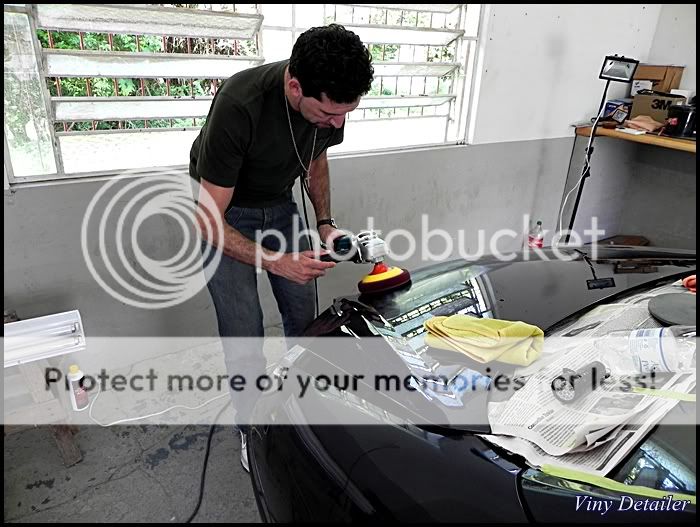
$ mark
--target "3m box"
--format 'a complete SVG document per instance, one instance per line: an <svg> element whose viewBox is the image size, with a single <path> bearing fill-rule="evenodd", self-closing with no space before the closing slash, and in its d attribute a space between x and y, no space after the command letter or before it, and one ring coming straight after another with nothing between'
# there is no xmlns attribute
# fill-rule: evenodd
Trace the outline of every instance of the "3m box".
<svg viewBox="0 0 700 527"><path fill-rule="evenodd" d="M685 98L682 96L655 94L637 94L634 98L630 118L633 118L639 115L645 115L649 116L657 122L664 123L668 115L668 111L671 105L676 104L682 104Z"/></svg>

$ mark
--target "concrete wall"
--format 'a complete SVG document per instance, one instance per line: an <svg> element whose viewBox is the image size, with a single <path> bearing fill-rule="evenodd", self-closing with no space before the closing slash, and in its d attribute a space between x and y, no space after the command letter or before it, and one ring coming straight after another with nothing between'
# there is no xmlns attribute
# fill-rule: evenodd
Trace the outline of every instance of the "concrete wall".
<svg viewBox="0 0 700 527"><path fill-rule="evenodd" d="M591 227L593 217L597 218L599 228L604 229L607 236L622 234L645 236L654 246L692 249L696 248L695 212L696 208L696 155L654 146L644 145L606 137L600 137L595 140L594 151L591 161L591 175L585 182L574 228L578 233ZM566 184L566 194L580 178L587 138L579 137L576 143ZM573 191L568 198L563 213L564 228L568 227L577 192ZM584 236L584 241L590 241L590 236Z"/></svg>
<svg viewBox="0 0 700 527"><path fill-rule="evenodd" d="M594 145L594 153L592 157L590 175L583 184L583 190L573 229L583 235L583 231L592 227L592 218L597 217L598 227L606 232L602 237L619 234L624 211L629 203L628 195L635 163L636 145L628 142L606 138L596 138ZM578 137L576 141L566 185L567 200L562 215L564 229L568 228L570 217L573 211L578 188L573 190L581 175L585 150L588 141L588 137ZM584 241L590 241L590 236L584 236Z"/></svg>
<svg viewBox="0 0 700 527"><path fill-rule="evenodd" d="M696 249L696 155L684 152L639 145L634 159L634 163L626 194L627 203L619 224L620 232L628 234L640 234L647 237L652 245L692 249Z"/></svg>
<svg viewBox="0 0 700 527"><path fill-rule="evenodd" d="M644 235L652 245L696 249L695 209L696 205L696 155L652 146L635 144L608 138L598 138L595 142L595 151L593 155L591 177L586 181L575 226L577 230L590 223L590 218L597 216L602 227L612 234ZM696 4L670 4L663 5L658 13L658 22L646 61L652 63L686 65L680 88L695 90L696 46ZM574 186L580 175L587 138L580 137L577 141L566 186L567 192ZM574 192L567 203L564 213L565 225L577 193ZM640 53L629 55L642 60L646 59L640 48Z"/></svg>
<svg viewBox="0 0 700 527"><path fill-rule="evenodd" d="M214 311L208 296L199 295L182 306L157 311L134 308L113 298L102 289L89 272L81 248L81 225L91 199L105 183L92 181L30 188L20 188L10 193L4 192L4 308L16 310L21 319L79 308L88 336L180 336L194 334L203 327L203 336L212 332ZM152 222L147 222L138 239L143 242L145 252L151 256L159 252L171 252L181 244L182 237L171 233ZM110 261L117 261L117 252L109 245Z"/></svg>
<svg viewBox="0 0 700 527"><path fill-rule="evenodd" d="M696 90L696 4L667 4L662 7L657 27L648 59L651 63L684 65L685 67L680 87L681 89Z"/></svg>
<svg viewBox="0 0 700 527"><path fill-rule="evenodd" d="M477 229L485 229L487 234L505 227L522 233L522 215L532 213L543 219L545 227L551 228L557 213L558 199L545 199L545 195L561 196L570 149L570 140L562 139L466 147L448 147L435 150L357 156L331 160L333 212L342 225L354 231L364 228L366 219L372 215L377 229L407 229L421 242L421 213L429 213L429 229L443 228L456 237L460 229L464 230L465 248L476 251ZM24 318L71 309L80 309L88 335L158 336L163 335L208 335L214 332L214 314L206 291L181 306L155 311L131 307L110 297L89 274L81 252L80 228L88 203L105 182L80 182L19 189L4 197L4 307L15 309ZM321 305L326 305L332 297L356 291L356 282L370 269L346 262L320 282ZM181 239L158 221L146 222L138 234L147 254L172 255L181 244ZM279 317L265 278L260 287L267 325L279 323ZM522 241L505 239L498 247L504 251L516 248ZM416 257L401 264L411 269L422 264ZM443 252L444 246L437 240L430 247L434 253ZM402 253L405 247L397 240L396 249Z"/></svg>
<svg viewBox="0 0 700 527"><path fill-rule="evenodd" d="M355 231L364 227L364 220L371 215L377 229L405 228L420 239L421 213L430 212L430 229L444 228L455 237L462 228L467 250L476 250L478 229L484 229L488 234L505 227L521 233L523 213L542 220L546 229L555 229L574 134L569 125L595 113L603 84L596 77L605 54L618 53L646 60L655 34L661 5L571 5L494 5L486 12L479 70L481 76L473 140L476 145L396 153L356 156L332 159L333 212L343 226ZM80 225L88 203L104 182L85 182L18 189L4 198L5 236L4 307L16 309L23 318L76 308L81 310L88 335L207 335L215 332L214 313L206 291L181 306L157 311L133 308L108 296L93 279L85 266L80 247ZM586 188L583 204L595 204L610 229L620 228L637 219L610 207L629 193L634 152L615 149L608 154L596 151L594 176ZM368 270L363 266L343 264L320 282L321 306L333 297L355 290L357 280ZM156 252L173 253L180 245L180 239L157 222L150 222L138 236ZM262 280L261 291L267 326L278 323L279 317L266 280ZM521 241L503 239L500 250L516 248ZM613 173L621 160L631 165L621 175ZM400 264L411 269L422 264L414 259ZM615 189L595 186L605 181L614 181ZM437 239L432 251L442 251ZM657 179L643 177L653 186ZM667 197L674 206L675 193Z"/></svg>
<svg viewBox="0 0 700 527"><path fill-rule="evenodd" d="M590 118L597 110L605 83L597 78L605 56L615 53L645 61L648 57L661 8L660 4L552 5L534 5L492 4L486 13L486 26L476 118L472 143L486 143L572 136L571 124ZM611 83L610 98L624 95L628 89L627 84Z"/></svg>

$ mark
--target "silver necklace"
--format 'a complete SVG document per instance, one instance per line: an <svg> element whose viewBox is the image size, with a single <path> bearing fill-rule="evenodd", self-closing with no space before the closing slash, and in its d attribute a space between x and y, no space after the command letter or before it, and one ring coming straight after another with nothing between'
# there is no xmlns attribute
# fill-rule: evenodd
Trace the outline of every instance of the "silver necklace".
<svg viewBox="0 0 700 527"><path fill-rule="evenodd" d="M293 130L289 108L288 98L287 100L286 94L284 94L285 104L290 132L291 137L294 149L298 160L301 166L305 173L307 181L311 175L309 175L314 153L316 140L317 136L317 127L314 128L314 132L312 144L311 154L308 166L309 167L305 166L298 150L294 135Z"/></svg>

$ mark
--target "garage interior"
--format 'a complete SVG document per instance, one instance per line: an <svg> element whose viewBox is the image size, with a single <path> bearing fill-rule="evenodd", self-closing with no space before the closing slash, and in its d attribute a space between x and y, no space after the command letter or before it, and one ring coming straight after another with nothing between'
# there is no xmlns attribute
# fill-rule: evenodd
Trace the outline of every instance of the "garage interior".
<svg viewBox="0 0 700 527"><path fill-rule="evenodd" d="M370 227L386 234L400 228L441 256L429 262L420 252L392 261L391 254L408 254L405 239L397 236L386 262L411 272L415 288L418 269L463 258L460 247L472 255L503 229L518 235L500 238L484 253L521 251L540 220L542 245L547 248L562 242L557 233L568 226L583 233L579 244L588 247L592 240L586 232L595 216L606 245L617 244L645 250L677 250L687 261L665 279L695 272L696 226L695 84L696 68L696 4L565 5L515 4L253 4L162 4L139 8L203 11L239 18L254 29L249 37L220 38L239 52L249 40L259 43L255 58L235 65L236 71L286 59L308 19L342 24L359 34L375 62L375 83L364 104L347 117L344 144L328 149L333 219L353 233ZM144 51L147 21L132 20L135 29L102 30L82 4L5 4L5 66L4 291L5 324L78 311L84 339L139 339L155 343L149 356L139 356L121 340L107 364L83 354L52 357L66 367L79 357L81 369L107 367L126 373L132 363L191 361L186 351L175 353L164 343L189 338L218 338L217 314L206 286L181 302L148 309L113 294L95 275L85 255L85 245L97 252L99 240L85 236L86 211L110 182L122 188L137 180L148 184L149 172L188 179L189 149L209 110L211 94L175 96L175 87L193 87L193 78L99 75L80 62L91 53L104 55L104 69L133 64L118 57ZM229 426L210 427L212 420L168 425L166 421L95 426L62 395L55 403L44 386L45 355L36 360L9 363L5 340L4 522L258 522L271 519L261 514L249 473L242 467L240 435ZM135 235L150 259L168 259L190 241L174 221L155 217L143 222ZM684 108L690 125L671 136L668 106L653 118L664 128L644 132L634 126L636 100L630 90L644 90ZM127 122L155 123L159 114L143 114L129 98L148 98L155 83L169 91L157 97L206 102L190 114L163 114L166 131L129 130ZM317 300L320 313L344 296L357 294L358 283L373 267L341 263L318 281ZM284 336L283 321L268 279L259 278L258 288L266 338L265 358L271 371L286 352L278 341ZM666 77L641 76L607 84L600 65L613 56L634 59L637 69ZM169 35L153 30L161 54L185 54L184 41L211 41L212 55L233 55L218 51L212 35ZM432 46L371 36L398 24L419 40L423 34L455 34ZM426 68L403 94L401 76L384 69L414 61ZM221 354L204 351L196 367L225 370ZM28 72L29 86L42 86L32 95L14 90L12 76ZM642 287L645 275L616 273L617 287ZM590 157L590 175L582 179L592 126L598 130ZM165 409L162 400L134 409L130 417ZM116 34L134 36L135 49L119 51ZM95 90L106 78L111 100L101 104ZM13 421L16 406L29 412L38 422ZM101 105L117 103L127 108L100 118ZM445 238L425 236L431 230L446 232L456 241L445 250ZM83 109L67 99L73 96L98 100ZM57 45L61 34L76 35L75 47ZM106 244L104 256L118 261L120 248ZM83 92L67 92L75 79L84 81ZM89 49L88 35L100 35L106 40ZM428 47L428 59L417 57L416 49ZM401 46L410 46L413 58L401 55ZM294 186L296 203L307 198ZM219 422L232 422L228 408ZM595 120L601 109L606 125ZM317 223L311 206L309 225Z"/></svg>

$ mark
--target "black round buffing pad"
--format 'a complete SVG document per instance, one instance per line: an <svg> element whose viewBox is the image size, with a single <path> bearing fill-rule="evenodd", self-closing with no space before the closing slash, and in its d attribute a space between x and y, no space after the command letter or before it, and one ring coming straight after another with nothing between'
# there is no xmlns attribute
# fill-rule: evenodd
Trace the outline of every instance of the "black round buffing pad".
<svg viewBox="0 0 700 527"><path fill-rule="evenodd" d="M656 296L649 301L648 306L649 313L657 320L663 324L668 326L673 325L696 325L696 295L688 293L669 293Z"/></svg>

